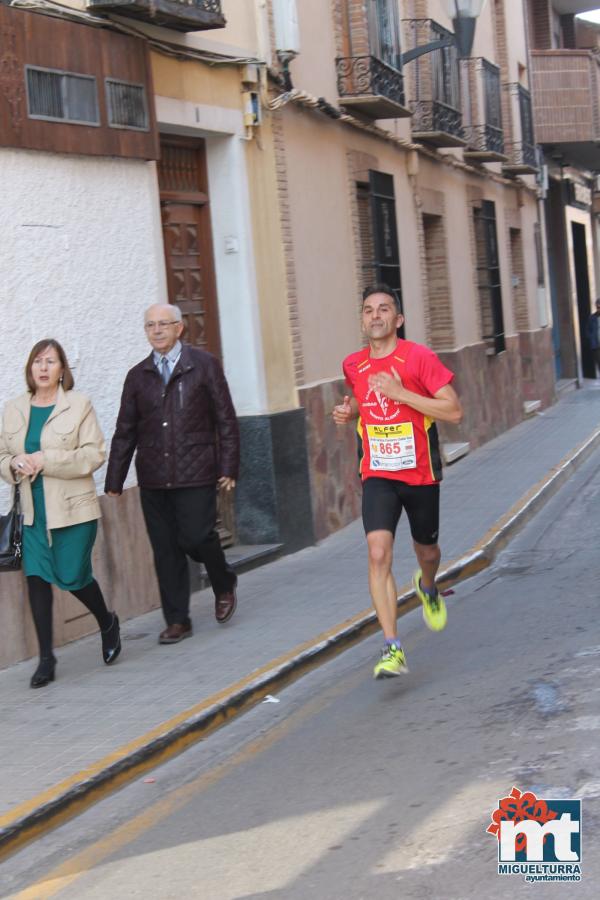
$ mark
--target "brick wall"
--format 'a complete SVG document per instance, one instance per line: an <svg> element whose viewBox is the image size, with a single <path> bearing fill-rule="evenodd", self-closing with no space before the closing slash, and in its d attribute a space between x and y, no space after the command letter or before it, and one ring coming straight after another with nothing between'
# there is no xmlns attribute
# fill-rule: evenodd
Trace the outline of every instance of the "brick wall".
<svg viewBox="0 0 600 900"><path fill-rule="evenodd" d="M370 54L369 34L368 25L368 7L372 0L339 0L346 6L345 15L345 28L347 32L347 36L346 41L349 51L347 55L352 56L366 56Z"/></svg>
<svg viewBox="0 0 600 900"><path fill-rule="evenodd" d="M428 326L427 344L436 351L455 347L456 342L448 266L447 243L444 217L440 215L431 215L423 214L423 228L427 285Z"/></svg>
<svg viewBox="0 0 600 900"><path fill-rule="evenodd" d="M552 46L552 13L551 0L528 0L527 13L528 11L529 35L532 49L550 49Z"/></svg>
<svg viewBox="0 0 600 900"><path fill-rule="evenodd" d="M295 382L297 386L305 381L301 327L299 317L297 281L296 277L294 248L289 197L283 118L284 112L279 111L272 114L272 124L281 228L282 240L285 260L287 297L294 366Z"/></svg>
<svg viewBox="0 0 600 900"><path fill-rule="evenodd" d="M345 0L332 0L333 31L336 50L336 57L344 57L349 55L349 49L347 45L348 26L347 23L347 8Z"/></svg>
<svg viewBox="0 0 600 900"><path fill-rule="evenodd" d="M527 331L529 327L529 316L527 302L524 260L522 238L522 233L520 229L508 228L507 240L510 253L510 262L511 284L514 320L517 331Z"/></svg>
<svg viewBox="0 0 600 900"><path fill-rule="evenodd" d="M505 14L505 0L494 0L494 34L496 62L500 69L500 81L502 86L501 95L501 108L505 147L509 151L512 143L518 139L515 135L515 130L513 117L514 111L510 92L504 86L509 82L510 76L508 64L508 53Z"/></svg>
<svg viewBox="0 0 600 900"><path fill-rule="evenodd" d="M363 152L348 150L347 155L349 205L350 204L356 280L356 309L360 310L362 290L374 281L373 275L365 271L364 263L374 258L374 250L368 251L373 240L372 225L370 219L370 195L366 199L366 210L364 199L359 196L359 184L369 183L369 170L379 170L379 164L376 156Z"/></svg>

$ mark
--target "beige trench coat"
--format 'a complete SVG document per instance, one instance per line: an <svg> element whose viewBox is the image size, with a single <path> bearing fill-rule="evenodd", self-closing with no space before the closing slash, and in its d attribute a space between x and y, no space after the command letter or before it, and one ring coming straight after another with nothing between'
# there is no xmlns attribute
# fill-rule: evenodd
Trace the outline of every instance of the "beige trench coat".
<svg viewBox="0 0 600 900"><path fill-rule="evenodd" d="M41 450L44 456L43 478L47 525L48 529L60 528L100 518L101 514L92 473L102 465L105 459L105 442L90 400L76 391L66 392L59 386L55 406L41 432ZM30 419L31 395L27 393L5 405L0 436L0 476L10 484L21 483L21 501L25 525L33 525L34 514L30 478L16 478L9 464L12 457L24 452L25 440Z"/></svg>

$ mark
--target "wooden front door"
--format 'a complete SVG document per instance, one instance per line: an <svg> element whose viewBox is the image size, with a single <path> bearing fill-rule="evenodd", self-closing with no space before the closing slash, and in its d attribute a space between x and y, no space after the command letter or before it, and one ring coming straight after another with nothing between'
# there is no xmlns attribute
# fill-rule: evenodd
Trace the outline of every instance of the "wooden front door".
<svg viewBox="0 0 600 900"><path fill-rule="evenodd" d="M204 141L192 143L163 141L161 145L161 160L159 164L159 181L169 300L180 307L186 328L185 339L191 344L207 350L220 357L221 353L219 333L218 311L210 218L205 146Z"/></svg>
<svg viewBox="0 0 600 900"><path fill-rule="evenodd" d="M181 309L185 326L184 340L221 358L221 348L210 214L205 142L165 137L161 142L161 158L159 164L159 185L169 301ZM234 523L233 496L220 494L218 528L224 547L233 543Z"/></svg>

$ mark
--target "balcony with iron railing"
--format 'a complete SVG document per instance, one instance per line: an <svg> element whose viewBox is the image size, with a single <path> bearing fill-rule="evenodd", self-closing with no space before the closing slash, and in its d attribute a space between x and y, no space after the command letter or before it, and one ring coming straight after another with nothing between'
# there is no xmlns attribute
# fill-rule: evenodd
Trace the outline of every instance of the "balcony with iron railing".
<svg viewBox="0 0 600 900"><path fill-rule="evenodd" d="M512 140L506 144L506 153L508 160L502 167L503 172L508 175L515 175L536 174L538 170L538 162L533 127L533 116L530 92L519 83L507 83L503 85L505 108L510 116Z"/></svg>
<svg viewBox="0 0 600 900"><path fill-rule="evenodd" d="M586 168L594 170L599 168L600 153L597 146L600 141L600 53L587 50L535 50L531 53L533 98L533 114L536 138L540 144L565 145L566 154Z"/></svg>
<svg viewBox="0 0 600 900"><path fill-rule="evenodd" d="M419 57L404 65L407 100L407 105L413 116L412 127L413 138L440 147L465 146L461 106L458 58L456 46L448 46ZM452 33L431 19L403 20L404 34L404 50L408 51L420 46L449 37Z"/></svg>
<svg viewBox="0 0 600 900"><path fill-rule="evenodd" d="M113 13L183 32L187 32L223 28L226 23L222 10L221 0L87 0L87 8L99 12Z"/></svg>
<svg viewBox="0 0 600 900"><path fill-rule="evenodd" d="M336 59L337 83L340 101L344 107L375 119L396 118L410 116L410 111L405 107L403 74L398 69L372 55L365 56L341 57Z"/></svg>
<svg viewBox="0 0 600 900"><path fill-rule="evenodd" d="M479 162L507 162L504 146L504 133L502 125L500 73L499 68L484 58L467 58L461 62L462 73L464 116L464 133L467 144L464 153L464 158Z"/></svg>

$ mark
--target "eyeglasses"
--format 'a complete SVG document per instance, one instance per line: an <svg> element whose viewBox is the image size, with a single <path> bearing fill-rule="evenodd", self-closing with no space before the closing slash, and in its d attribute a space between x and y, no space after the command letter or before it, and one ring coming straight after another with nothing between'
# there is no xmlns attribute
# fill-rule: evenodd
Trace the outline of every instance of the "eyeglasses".
<svg viewBox="0 0 600 900"><path fill-rule="evenodd" d="M162 329L174 324L181 324L176 320L165 320L161 321L155 322L150 321L145 323L144 326L145 330L150 331L156 329Z"/></svg>

